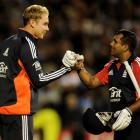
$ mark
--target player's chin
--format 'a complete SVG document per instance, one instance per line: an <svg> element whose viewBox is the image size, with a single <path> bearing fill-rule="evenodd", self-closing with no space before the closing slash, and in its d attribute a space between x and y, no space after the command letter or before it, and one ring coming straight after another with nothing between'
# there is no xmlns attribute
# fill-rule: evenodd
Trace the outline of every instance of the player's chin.
<svg viewBox="0 0 140 140"><path fill-rule="evenodd" d="M43 39L44 37L44 35L40 35L39 34L38 39Z"/></svg>

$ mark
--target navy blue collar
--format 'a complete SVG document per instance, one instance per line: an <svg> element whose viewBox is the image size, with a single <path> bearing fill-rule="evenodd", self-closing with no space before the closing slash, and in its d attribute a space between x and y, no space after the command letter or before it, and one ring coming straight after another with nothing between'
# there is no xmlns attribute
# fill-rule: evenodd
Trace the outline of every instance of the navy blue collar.
<svg viewBox="0 0 140 140"><path fill-rule="evenodd" d="M127 59L129 60L127 60L130 65L132 61L133 62L137 56L136 55L135 53L131 53L133 54ZM117 58L115 58L114 61L116 64L121 62L119 60L118 58Z"/></svg>
<svg viewBox="0 0 140 140"><path fill-rule="evenodd" d="M22 37L26 37L26 36L30 38L32 40L34 40L32 41L37 43L38 39L36 39L33 35L26 31L21 29L18 29L18 35Z"/></svg>
<svg viewBox="0 0 140 140"><path fill-rule="evenodd" d="M127 60L130 65L132 61L133 62L137 56L136 55L134 52L129 58L128 60Z"/></svg>

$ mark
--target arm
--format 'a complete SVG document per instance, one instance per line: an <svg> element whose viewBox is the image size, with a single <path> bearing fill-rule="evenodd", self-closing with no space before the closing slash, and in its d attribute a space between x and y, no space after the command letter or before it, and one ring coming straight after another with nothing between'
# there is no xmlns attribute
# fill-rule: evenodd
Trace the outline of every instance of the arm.
<svg viewBox="0 0 140 140"><path fill-rule="evenodd" d="M95 88L101 85L102 85L99 79L95 76L92 76L85 68L80 70L79 69L78 74L82 82L89 88Z"/></svg>
<svg viewBox="0 0 140 140"><path fill-rule="evenodd" d="M40 62L39 62L36 48L32 41L28 38L27 38L24 44L22 44L20 52L20 59L23 65L30 80L33 86L33 87L38 88L39 88L49 83L50 82L59 78L65 74L71 69L69 68L64 67L54 72L47 74L43 73L43 72Z"/></svg>
<svg viewBox="0 0 140 140"><path fill-rule="evenodd" d="M93 76L85 69L84 64L82 61L80 61L75 65L75 69L76 69L81 80L88 88L94 88L98 87L102 85L104 85L108 83L108 69L109 68L105 67L99 72L97 74Z"/></svg>
<svg viewBox="0 0 140 140"><path fill-rule="evenodd" d="M130 106L129 105L129 109L133 112L132 113L139 111L140 111L140 99L138 99L135 103Z"/></svg>

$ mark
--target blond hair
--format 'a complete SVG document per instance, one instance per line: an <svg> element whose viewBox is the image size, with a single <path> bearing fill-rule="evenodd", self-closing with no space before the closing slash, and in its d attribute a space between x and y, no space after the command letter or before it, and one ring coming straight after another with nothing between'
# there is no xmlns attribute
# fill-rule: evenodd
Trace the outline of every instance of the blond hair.
<svg viewBox="0 0 140 140"><path fill-rule="evenodd" d="M44 6L38 5L30 5L32 6L27 7L23 13L23 21L25 26L31 18L32 19L37 20L42 18L40 17L44 14L49 14L49 13L48 9Z"/></svg>

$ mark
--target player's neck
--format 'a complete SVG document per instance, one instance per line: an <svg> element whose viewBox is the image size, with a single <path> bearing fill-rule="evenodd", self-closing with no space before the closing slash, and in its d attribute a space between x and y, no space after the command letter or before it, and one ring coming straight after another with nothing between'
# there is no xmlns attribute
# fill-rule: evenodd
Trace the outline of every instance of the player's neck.
<svg viewBox="0 0 140 140"><path fill-rule="evenodd" d="M20 29L25 31L32 35L35 39L36 37L34 34L34 30L32 29L33 28L28 25L27 25L21 28Z"/></svg>
<svg viewBox="0 0 140 140"><path fill-rule="evenodd" d="M125 52L119 57L120 63L124 63L122 62L127 61L132 54L132 52L128 51Z"/></svg>

